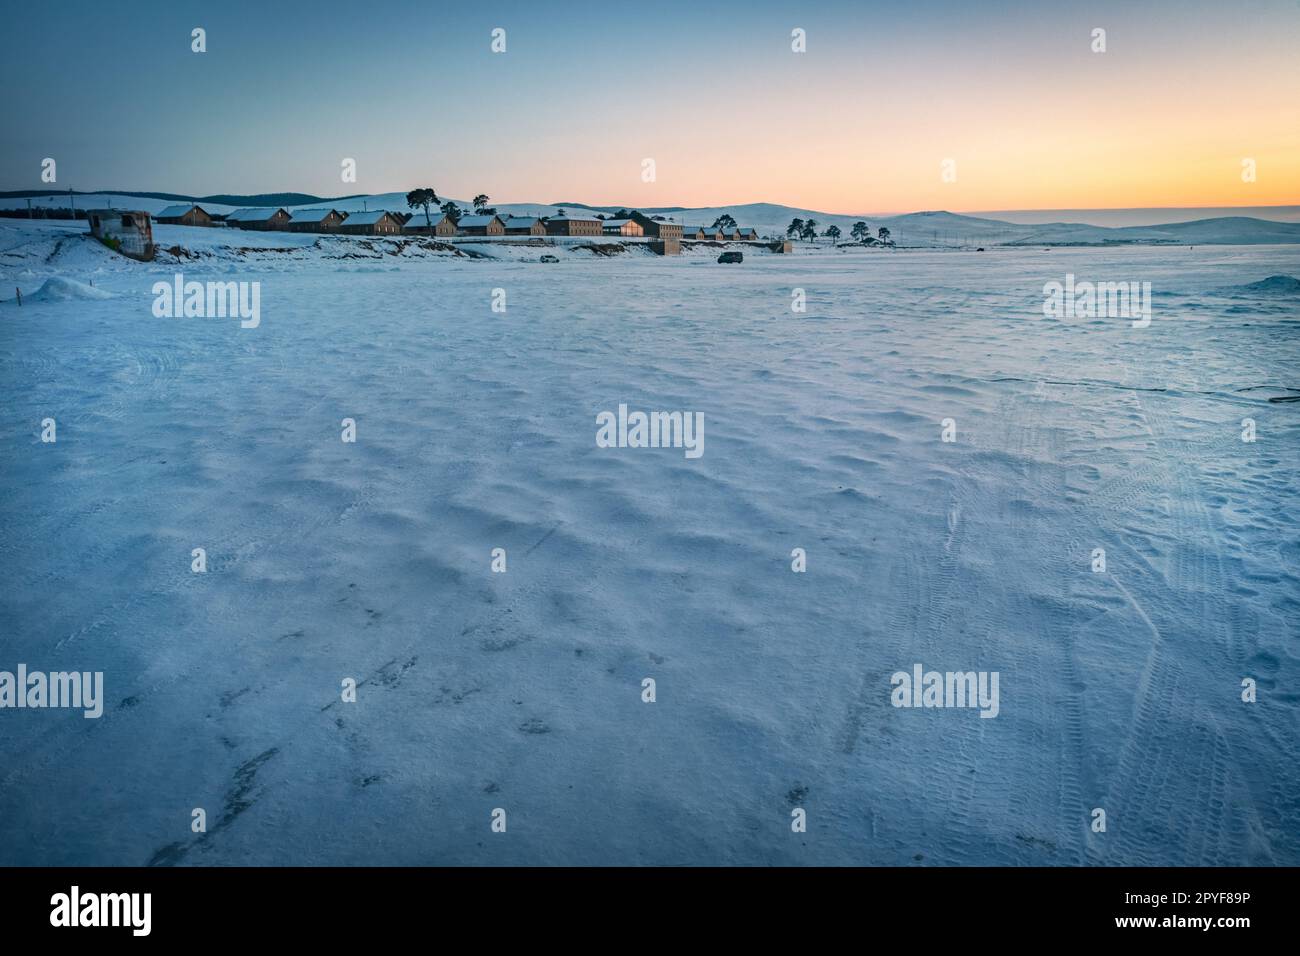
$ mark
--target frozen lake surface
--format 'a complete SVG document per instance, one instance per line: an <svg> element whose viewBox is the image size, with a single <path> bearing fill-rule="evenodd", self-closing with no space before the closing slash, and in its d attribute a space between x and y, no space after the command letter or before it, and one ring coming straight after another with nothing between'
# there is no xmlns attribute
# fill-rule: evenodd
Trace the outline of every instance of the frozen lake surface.
<svg viewBox="0 0 1300 956"><path fill-rule="evenodd" d="M131 264L64 228L0 223L0 289L23 288L26 305L0 304L1 669L103 671L103 718L57 709L0 711L0 862L24 864L1300 864L1300 402L1300 295L1286 283L1240 289L1271 276L1300 276L1300 246L748 254L742 266L717 266L713 250L673 258L564 256L551 266L519 248L497 260L336 255L347 241L245 236L249 245L290 244L296 253L231 254L226 233L160 226L159 239L209 253L180 263ZM151 285L180 271L189 279L261 282L260 321L154 318ZM925 669L1000 673L1000 712L891 707L891 673ZM706 450L596 447L596 415L618 408L703 413ZM1153 320L1042 318L1044 282L1150 281ZM111 298L83 298L74 284L31 299L49 276L90 284ZM191 550L206 548L208 573L191 573ZM207 834L191 833L192 809L206 809ZM492 549L506 549L508 572L491 573ZM355 704L339 699L344 677L359 682ZM807 833L791 832L792 809L807 811ZM44 418L57 420L57 443L40 441ZM806 549L807 572L791 572L792 549ZM357 422L356 443L339 440L343 418ZM1242 702L1243 678L1257 681L1257 702ZM491 832L493 809L506 810L507 832ZM806 290L807 312L791 311L793 289ZM656 702L642 702L642 679L656 681Z"/></svg>

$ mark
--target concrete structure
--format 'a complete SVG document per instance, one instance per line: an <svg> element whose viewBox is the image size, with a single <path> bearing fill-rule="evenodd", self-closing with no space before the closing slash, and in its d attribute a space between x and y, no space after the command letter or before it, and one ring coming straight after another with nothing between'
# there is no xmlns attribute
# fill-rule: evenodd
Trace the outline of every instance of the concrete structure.
<svg viewBox="0 0 1300 956"><path fill-rule="evenodd" d="M458 234L467 236L480 235L484 236L505 235L505 225L498 215L477 215L473 216L463 216L456 224Z"/></svg>
<svg viewBox="0 0 1300 956"><path fill-rule="evenodd" d="M431 212L428 218L432 223L432 235L440 237L450 237L456 235L456 225L444 214ZM421 209L415 213L406 221L401 230L403 234L420 235L430 235L431 229L424 213Z"/></svg>
<svg viewBox="0 0 1300 956"><path fill-rule="evenodd" d="M291 215L291 220L287 225L288 231L316 233L329 233L338 232L341 225L345 220L344 214L334 209L312 209L294 211Z"/></svg>
<svg viewBox="0 0 1300 956"><path fill-rule="evenodd" d="M92 235L114 250L128 257L142 261L152 260L155 251L150 214L140 210L127 210L97 209L87 211L87 218Z"/></svg>
<svg viewBox="0 0 1300 956"><path fill-rule="evenodd" d="M384 210L375 210L363 212L352 212L345 218L338 231L345 234L356 235L399 235L404 227L402 221L395 213Z"/></svg>
<svg viewBox="0 0 1300 956"><path fill-rule="evenodd" d="M540 219L529 217L511 217L504 221L506 235L518 235L541 236L546 235L546 226Z"/></svg>
<svg viewBox="0 0 1300 956"><path fill-rule="evenodd" d="M154 221L163 224L175 224L192 226L209 227L213 225L214 221L212 216L200 206L191 203L168 206L153 217Z"/></svg>
<svg viewBox="0 0 1300 956"><path fill-rule="evenodd" d="M644 228L635 219L611 219L602 221L602 231L604 235L611 236L640 237L645 235Z"/></svg>
<svg viewBox="0 0 1300 956"><path fill-rule="evenodd" d="M602 236L601 220L593 218L565 217L552 217L546 221L546 230L548 235L591 236Z"/></svg>
<svg viewBox="0 0 1300 956"><path fill-rule="evenodd" d="M284 230L291 220L290 214L283 208L250 208L237 210L229 214L226 218L227 223L242 229L266 231L273 230Z"/></svg>

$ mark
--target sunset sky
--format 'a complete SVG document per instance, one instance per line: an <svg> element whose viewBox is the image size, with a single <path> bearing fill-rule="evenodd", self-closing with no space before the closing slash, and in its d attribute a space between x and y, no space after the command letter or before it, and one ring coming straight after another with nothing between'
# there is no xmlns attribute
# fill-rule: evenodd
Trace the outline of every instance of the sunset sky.
<svg viewBox="0 0 1300 956"><path fill-rule="evenodd" d="M59 188L152 190L198 195L296 190L328 197L430 186L451 197L486 192L496 201L705 206L765 201L839 212L1300 204L1300 4L1293 0L1047 3L1036 2L780 3L393 2L32 4L3 0L4 129L0 141L0 189L40 188L41 159L56 158ZM207 53L190 52L193 27L207 30ZM507 53L490 51L492 28L506 29ZM357 183L341 182L340 162L357 159ZM807 31L807 53L791 52L791 29ZM1090 50L1095 27L1106 29L1107 53ZM955 160L957 182L941 181L942 160ZM1241 181L1245 157L1256 162L1257 182ZM641 181L644 158L655 159L656 182Z"/></svg>

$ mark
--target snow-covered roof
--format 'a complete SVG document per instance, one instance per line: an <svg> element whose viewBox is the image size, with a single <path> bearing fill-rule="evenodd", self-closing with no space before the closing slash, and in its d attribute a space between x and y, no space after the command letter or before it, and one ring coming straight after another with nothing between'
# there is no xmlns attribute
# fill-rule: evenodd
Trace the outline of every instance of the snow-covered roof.
<svg viewBox="0 0 1300 956"><path fill-rule="evenodd" d="M227 221L263 221L273 217L283 210L279 207L268 207L266 208L250 208L240 209L227 215Z"/></svg>
<svg viewBox="0 0 1300 956"><path fill-rule="evenodd" d="M291 217L292 221L301 223L308 222L319 222L324 220L332 214L338 213L333 209L308 209L306 210L296 210L291 212Z"/></svg>
<svg viewBox="0 0 1300 956"><path fill-rule="evenodd" d="M154 218L166 218L181 217L187 214L193 209L197 207L197 204L191 203L185 203L168 206L154 215Z"/></svg>
<svg viewBox="0 0 1300 956"><path fill-rule="evenodd" d="M504 221L507 228L530 228L540 220L535 217L511 217Z"/></svg>
<svg viewBox="0 0 1300 956"><path fill-rule="evenodd" d="M634 222L636 221L625 217L624 219L608 219L603 221L604 225L609 226L611 225L620 227L630 222Z"/></svg>
<svg viewBox="0 0 1300 956"><path fill-rule="evenodd" d="M473 216L463 216L457 223L458 227L481 227L486 226L494 220L500 219L495 215L475 215Z"/></svg>
<svg viewBox="0 0 1300 956"><path fill-rule="evenodd" d="M414 214L411 218L407 219L405 225L422 228L428 228L430 224L435 227L447 219L446 214L436 214L431 211L427 222L423 211Z"/></svg>
<svg viewBox="0 0 1300 956"><path fill-rule="evenodd" d="M586 217L562 216L557 216L550 219L551 222L604 222L602 220Z"/></svg>
<svg viewBox="0 0 1300 956"><path fill-rule="evenodd" d="M345 220L345 225L365 225L377 223L380 219L386 215L393 215L390 211L384 210L373 210L369 211L365 211L349 213Z"/></svg>

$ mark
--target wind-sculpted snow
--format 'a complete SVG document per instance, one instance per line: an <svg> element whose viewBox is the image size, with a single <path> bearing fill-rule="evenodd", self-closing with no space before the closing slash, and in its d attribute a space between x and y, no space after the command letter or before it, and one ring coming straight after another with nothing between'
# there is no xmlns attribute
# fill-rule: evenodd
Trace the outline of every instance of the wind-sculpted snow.
<svg viewBox="0 0 1300 956"><path fill-rule="evenodd" d="M160 244L190 251L147 265L40 225L0 229L0 280L29 294L56 276L114 294L6 305L0 331L2 383L0 667L104 672L104 712L0 710L0 848L7 863L164 865L377 863L936 864L1300 864L1300 675L1295 638L1300 611L1300 402L1300 359L1295 304L1251 284L1300 273L1300 246L763 254L721 267L709 255L604 257L546 248L480 259L380 242L241 234L242 254L218 231L158 229ZM1065 278L1151 283L1151 321L1043 318L1044 284ZM184 279L260 283L260 321L154 317L152 287ZM700 414L705 450L597 445L597 415L620 407ZM894 706L890 676L924 670L997 674L997 708ZM490 832L493 809L508 812L508 833ZM206 810L207 833L191 832L192 809ZM491 572L493 548L506 550L507 573ZM795 808L807 811L807 833L790 832ZM206 573L192 573L192 549L206 549ZM57 420L57 442L41 441L45 418ZM356 443L340 441L343 419L355 421Z"/></svg>

